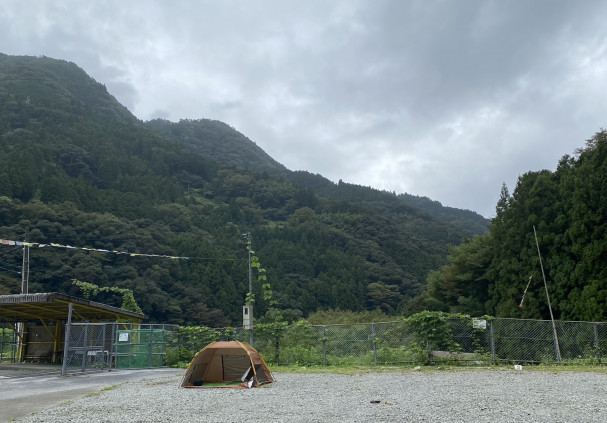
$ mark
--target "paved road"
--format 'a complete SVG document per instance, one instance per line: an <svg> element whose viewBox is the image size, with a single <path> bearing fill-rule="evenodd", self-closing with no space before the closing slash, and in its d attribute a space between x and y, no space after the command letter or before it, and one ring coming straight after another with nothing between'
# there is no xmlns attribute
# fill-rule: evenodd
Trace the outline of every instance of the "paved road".
<svg viewBox="0 0 607 423"><path fill-rule="evenodd" d="M130 381L135 381L148 378L182 374L184 370L167 368L158 369L126 370L115 370L108 372L91 373L62 377L56 374L34 374L23 377L9 377L0 375L0 422L6 422L26 416L62 402L80 397L93 392L97 392L106 387Z"/></svg>

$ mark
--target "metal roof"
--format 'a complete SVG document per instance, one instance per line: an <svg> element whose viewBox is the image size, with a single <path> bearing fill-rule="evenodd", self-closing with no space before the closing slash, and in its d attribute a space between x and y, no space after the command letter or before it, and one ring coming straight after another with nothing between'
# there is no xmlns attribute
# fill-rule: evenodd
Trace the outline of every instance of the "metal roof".
<svg viewBox="0 0 607 423"><path fill-rule="evenodd" d="M0 295L0 321L17 322L40 321L67 321L68 317L69 303L73 304L73 311L72 320L77 321L122 321L139 322L144 319L145 315L132 312L104 304L55 292L51 293L20 294L14 295Z"/></svg>

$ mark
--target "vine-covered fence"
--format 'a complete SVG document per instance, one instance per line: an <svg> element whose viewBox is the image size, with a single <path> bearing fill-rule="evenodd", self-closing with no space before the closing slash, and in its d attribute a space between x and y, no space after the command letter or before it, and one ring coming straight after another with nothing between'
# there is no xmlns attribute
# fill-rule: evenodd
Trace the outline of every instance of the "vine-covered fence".
<svg viewBox="0 0 607 423"><path fill-rule="evenodd" d="M589 364L600 365L606 362L604 355L607 350L607 322L579 322L555 321L556 339L552 321L511 319L477 319L466 317L451 318L444 314L427 312L399 321L382 323L331 325L311 325L303 321L291 326L284 326L277 330L256 330L254 346L268 362L277 364L324 365L356 365L458 362L473 364L509 363L566 364ZM249 332L241 329L216 330L203 328L180 328L169 336L166 361L170 364L189 361L195 352L211 341L233 339L249 342Z"/></svg>

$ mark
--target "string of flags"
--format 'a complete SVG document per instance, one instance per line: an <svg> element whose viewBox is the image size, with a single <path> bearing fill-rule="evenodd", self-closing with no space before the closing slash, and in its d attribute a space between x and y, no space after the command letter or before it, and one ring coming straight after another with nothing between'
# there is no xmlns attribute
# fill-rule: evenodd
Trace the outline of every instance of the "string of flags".
<svg viewBox="0 0 607 423"><path fill-rule="evenodd" d="M68 249L99 252L108 254L127 255L131 257L156 257L172 259L181 259L188 260L192 257L162 255L158 254L132 253L123 251L82 247L77 247L69 245L65 245L54 243L43 243L19 241L0 239L0 244L10 246L24 246L36 248L43 248L48 247Z"/></svg>
<svg viewBox="0 0 607 423"><path fill-rule="evenodd" d="M524 301L527 291L528 290L532 280L532 276L530 276L526 287L523 294L521 301L519 305L520 308L523 308L524 306Z"/></svg>

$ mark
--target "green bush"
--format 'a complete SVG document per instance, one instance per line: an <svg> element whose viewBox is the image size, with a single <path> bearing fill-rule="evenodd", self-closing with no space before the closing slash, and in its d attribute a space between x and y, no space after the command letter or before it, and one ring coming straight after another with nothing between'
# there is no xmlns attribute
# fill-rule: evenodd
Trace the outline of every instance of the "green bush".
<svg viewBox="0 0 607 423"><path fill-rule="evenodd" d="M164 360L164 364L169 367L186 368L190 363L194 356L198 351L194 351L184 348L174 347L170 347L166 349Z"/></svg>
<svg viewBox="0 0 607 423"><path fill-rule="evenodd" d="M323 363L323 354L314 348L307 348L300 346L295 346L293 347L286 347L280 351L280 364L295 364L303 366L319 365Z"/></svg>
<svg viewBox="0 0 607 423"><path fill-rule="evenodd" d="M418 346L408 347L403 346L395 348L391 348L384 345L378 346L377 355L377 362L384 364L413 363L420 363L425 361L427 352Z"/></svg>
<svg viewBox="0 0 607 423"><path fill-rule="evenodd" d="M167 346L164 359L165 365L173 367L187 367L196 353L209 344L216 341L220 338L221 333L205 326L180 326L176 331L172 332L167 335Z"/></svg>

